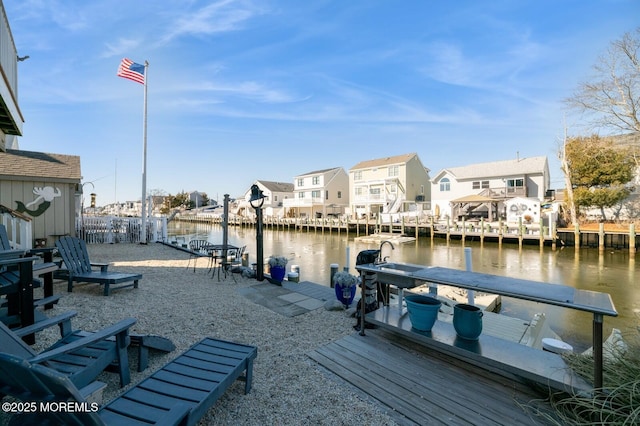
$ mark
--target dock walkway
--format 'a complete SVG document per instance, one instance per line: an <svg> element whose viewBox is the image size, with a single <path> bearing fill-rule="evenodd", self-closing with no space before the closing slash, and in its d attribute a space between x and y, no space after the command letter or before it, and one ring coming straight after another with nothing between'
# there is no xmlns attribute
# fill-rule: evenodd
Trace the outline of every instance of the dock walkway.
<svg viewBox="0 0 640 426"><path fill-rule="evenodd" d="M538 387L506 371L501 374L479 367L424 344L405 338L392 327L391 330L378 321L380 328L367 331L366 337L354 334L314 350L308 356L322 366L387 408L387 413L400 425L428 424L467 425L475 424L520 425L543 425L548 423L523 409L523 405L532 404L548 413L552 412L546 400L548 390L546 386ZM322 300L328 300L334 297L333 289L310 282L292 283L285 281L281 284L284 289ZM398 310L391 307L387 307L380 310Z"/></svg>
<svg viewBox="0 0 640 426"><path fill-rule="evenodd" d="M381 329L367 331L366 337L354 334L319 348L309 353L309 357L356 388L370 398L378 402L399 425L422 425L426 424L441 425L541 425L550 424L543 417L536 417L533 410L525 410L524 406L531 405L551 414L550 406L544 398L548 395L538 393L527 385L472 366Z"/></svg>

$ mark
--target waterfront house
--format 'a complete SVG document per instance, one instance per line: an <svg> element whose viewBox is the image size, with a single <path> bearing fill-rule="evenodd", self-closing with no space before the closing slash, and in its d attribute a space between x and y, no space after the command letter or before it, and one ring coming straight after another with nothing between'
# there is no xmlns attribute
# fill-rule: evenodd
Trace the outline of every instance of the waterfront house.
<svg viewBox="0 0 640 426"><path fill-rule="evenodd" d="M263 180L256 180L253 184L257 185L264 195L263 211L266 216L283 216L284 212L283 201L293 197L294 189L294 185L291 183L267 181ZM237 211L233 212L242 216L249 217L254 216L253 209L248 201L251 195L250 187L245 193L243 199L237 203Z"/></svg>
<svg viewBox="0 0 640 426"><path fill-rule="evenodd" d="M508 160L474 164L468 166L448 168L442 170L434 176L431 183L432 213L436 219L450 218L456 220L464 218L484 217L490 220L496 220L501 217L506 218L506 200L516 197L535 198L540 202L544 200L549 190L550 178L548 161L546 155L528 158L519 158Z"/></svg>
<svg viewBox="0 0 640 426"><path fill-rule="evenodd" d="M82 195L80 158L76 156L7 149L0 153L0 204L13 212L6 210L2 214L2 222L7 226L10 237L14 232L18 241L11 239L23 248L32 248L37 240L40 245L52 245L58 236L66 234L75 235L75 223L81 211ZM26 226L25 221L29 222L31 236L22 233L18 228ZM16 222L16 216L22 219ZM25 240L21 241L20 233Z"/></svg>
<svg viewBox="0 0 640 426"><path fill-rule="evenodd" d="M413 212L419 214L430 209L429 204L431 200L431 191L428 168L424 167L417 154L411 153L389 157L363 161L349 169L350 211L354 217L362 217L366 215L373 217L380 213L392 215Z"/></svg>
<svg viewBox="0 0 640 426"><path fill-rule="evenodd" d="M303 217L312 218L342 215L349 204L349 177L342 167L332 168L314 171L296 176L293 185L293 197L282 200L286 217Z"/></svg>
<svg viewBox="0 0 640 426"><path fill-rule="evenodd" d="M0 206L0 222L6 226L11 240L16 246L27 249L33 247L37 243L44 245L47 238L49 246L59 234L75 234L75 220L80 211L82 187L81 186L80 159L76 156L18 150L17 137L22 135L24 120L18 104L18 62L27 58L19 58L3 4L0 1L0 71L3 77L0 81Z"/></svg>
<svg viewBox="0 0 640 426"><path fill-rule="evenodd" d="M198 191L193 191L187 194L188 201L189 200L192 204L195 209L208 205L209 200L206 194L206 193Z"/></svg>

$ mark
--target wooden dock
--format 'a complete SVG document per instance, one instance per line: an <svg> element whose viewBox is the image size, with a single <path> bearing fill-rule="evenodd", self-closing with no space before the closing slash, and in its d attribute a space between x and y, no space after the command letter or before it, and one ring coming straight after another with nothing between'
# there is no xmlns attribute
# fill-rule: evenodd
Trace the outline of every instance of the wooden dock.
<svg viewBox="0 0 640 426"><path fill-rule="evenodd" d="M527 244L537 244L541 247L546 246L554 249L558 246L591 247L602 250L610 248L619 249L628 249L630 253L635 254L639 237L635 230L635 226L631 223L627 232L616 231L612 232L605 231L602 225L598 231L575 229L548 229L537 224L496 222L474 221L455 221L440 223L430 220L402 220L394 222L382 222L370 219L314 218L285 218L268 216L263 219L263 225L266 229L333 234L360 237L366 237L377 234L389 234L412 237L415 241L421 238L441 238L451 240L490 242L522 245ZM221 224L223 220L215 215L179 215L172 220L184 222L211 224ZM229 218L228 224L237 227L255 227L255 218L235 216Z"/></svg>
<svg viewBox="0 0 640 426"><path fill-rule="evenodd" d="M489 425L548 425L544 418L536 417L533 410L526 411L523 406L531 405L550 413L550 405L544 399L547 395L519 381L501 376L475 367L381 329L367 330L367 336L354 334L312 351L309 357L331 372L356 388L367 397L380 404L381 408L400 425Z"/></svg>

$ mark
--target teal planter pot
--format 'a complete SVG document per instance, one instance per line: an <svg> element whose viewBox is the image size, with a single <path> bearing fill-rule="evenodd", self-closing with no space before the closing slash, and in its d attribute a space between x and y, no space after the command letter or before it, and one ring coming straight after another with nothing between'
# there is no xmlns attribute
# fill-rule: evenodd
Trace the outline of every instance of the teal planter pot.
<svg viewBox="0 0 640 426"><path fill-rule="evenodd" d="M405 299L410 320L413 328L419 331L431 331L432 328L436 321L441 304L439 300L433 297L421 295L410 295L405 297Z"/></svg>
<svg viewBox="0 0 640 426"><path fill-rule="evenodd" d="M475 306L466 304L456 304L454 308L453 325L458 337L468 340L478 340L482 330L482 319L483 313L481 309Z"/></svg>

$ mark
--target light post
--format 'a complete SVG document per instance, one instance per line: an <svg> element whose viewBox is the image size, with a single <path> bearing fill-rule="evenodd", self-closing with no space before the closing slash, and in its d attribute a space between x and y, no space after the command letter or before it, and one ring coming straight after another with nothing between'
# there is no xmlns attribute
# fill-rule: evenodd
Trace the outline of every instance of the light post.
<svg viewBox="0 0 640 426"><path fill-rule="evenodd" d="M256 255L257 259L256 266L256 279L259 281L264 281L263 248L263 241L262 218L262 205L263 207L265 197L262 191L255 183L251 188L251 196L249 201L251 206L255 209L256 213Z"/></svg>

